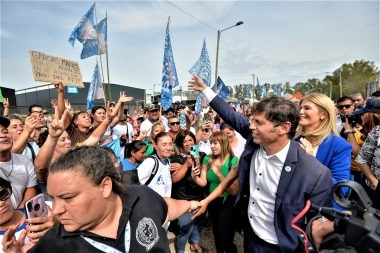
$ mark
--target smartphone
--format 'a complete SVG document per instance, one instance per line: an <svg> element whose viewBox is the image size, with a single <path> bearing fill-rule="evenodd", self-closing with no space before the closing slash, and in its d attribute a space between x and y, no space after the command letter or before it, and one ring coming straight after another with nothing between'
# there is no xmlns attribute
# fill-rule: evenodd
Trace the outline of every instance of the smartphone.
<svg viewBox="0 0 380 253"><path fill-rule="evenodd" d="M211 121L211 118L209 114L207 113L205 113L204 116L204 121Z"/></svg>
<svg viewBox="0 0 380 253"><path fill-rule="evenodd" d="M179 117L180 125L182 127L186 127L187 126L186 119L186 115L183 113L181 113Z"/></svg>
<svg viewBox="0 0 380 253"><path fill-rule="evenodd" d="M25 202L25 207L26 213L28 218L43 217L47 216L47 209L44 198L43 194L40 194Z"/></svg>
<svg viewBox="0 0 380 253"><path fill-rule="evenodd" d="M199 158L200 157L199 152L199 146L197 145L193 145L195 146L191 146L190 150L190 154L195 158Z"/></svg>

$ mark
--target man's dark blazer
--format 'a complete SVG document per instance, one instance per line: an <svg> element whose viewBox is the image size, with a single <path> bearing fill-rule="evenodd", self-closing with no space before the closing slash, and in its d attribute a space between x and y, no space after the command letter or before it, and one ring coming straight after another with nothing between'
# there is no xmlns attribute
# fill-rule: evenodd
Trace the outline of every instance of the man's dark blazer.
<svg viewBox="0 0 380 253"><path fill-rule="evenodd" d="M330 170L319 162L316 158L306 153L295 140L291 140L289 150L281 174L276 195L274 215L274 225L281 252L294 252L298 245L298 241L297 237L299 232L292 228L290 224L292 219L302 211L306 204L306 200L310 200L314 204L320 206L332 206L331 192L333 184ZM249 196L249 173L251 165L251 160L255 150L261 147L254 143L251 130L249 128L250 123L247 119L236 112L224 101L217 95L209 104L220 116L225 122L231 126L247 140L245 148L240 158L238 173L240 186L236 200L237 204L241 204L243 195ZM296 224L302 228L304 220L302 219ZM313 216L317 213L309 211L309 216ZM243 208L248 208L245 203Z"/></svg>

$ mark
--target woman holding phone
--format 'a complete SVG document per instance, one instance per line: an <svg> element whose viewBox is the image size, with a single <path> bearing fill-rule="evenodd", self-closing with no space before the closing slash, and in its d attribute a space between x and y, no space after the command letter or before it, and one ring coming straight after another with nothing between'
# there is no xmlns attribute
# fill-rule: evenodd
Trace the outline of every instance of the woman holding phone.
<svg viewBox="0 0 380 253"><path fill-rule="evenodd" d="M200 157L202 157L206 154L199 154L197 145L195 147L196 139L192 132L188 130L183 130L178 133L175 142L176 145L179 150L179 154L171 159L171 165L179 167L176 171L172 173L172 179L173 183L172 190L172 198L183 200L196 200L200 201L203 197L203 189L194 182L194 177L200 177L200 169L194 172L193 167L200 167ZM176 243L177 253L185 253L186 242L190 241L190 251L200 253L205 253L208 251L199 245L204 215L200 216L195 219L192 219L192 213L186 213L178 218L179 226ZM194 156L191 155L192 149L195 151Z"/></svg>
<svg viewBox="0 0 380 253"><path fill-rule="evenodd" d="M0 177L0 211L1 209L0 218L0 241L3 241L3 237L6 231L12 226L15 230L15 239L24 238L26 244L24 247L25 251L38 242L45 232L55 225L55 219L50 213L50 209L48 206L48 213L47 217L26 217L24 208L18 209L14 209L10 198L12 194L12 187L11 182L4 178ZM28 239L25 240L27 235Z"/></svg>
<svg viewBox="0 0 380 253"><path fill-rule="evenodd" d="M199 186L204 187L209 183L209 193L213 192L228 174L230 170L238 164L238 158L234 156L228 137L223 131L213 133L210 140L211 142L211 155L207 155L203 160L201 170L195 167L193 170L194 180ZM208 209L209 218L213 231L216 249L216 253L237 253L237 248L233 241L235 233L235 219L236 215L234 206L237 192L238 190L238 182L237 180L220 196L208 204ZM205 202L203 207L203 210L207 205Z"/></svg>

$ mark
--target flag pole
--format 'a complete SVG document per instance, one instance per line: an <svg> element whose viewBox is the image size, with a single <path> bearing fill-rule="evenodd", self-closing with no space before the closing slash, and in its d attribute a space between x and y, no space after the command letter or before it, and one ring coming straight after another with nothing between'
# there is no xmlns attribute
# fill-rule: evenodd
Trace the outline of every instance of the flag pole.
<svg viewBox="0 0 380 253"><path fill-rule="evenodd" d="M110 102L112 99L111 91L110 86L109 69L108 52L108 42L107 43L106 53L106 57L107 73L108 83L109 97ZM107 10L106 12L106 27L108 33L108 21ZM108 37L107 40L108 41Z"/></svg>
<svg viewBox="0 0 380 253"><path fill-rule="evenodd" d="M104 74L102 65L102 61L101 54L99 54L100 58L100 62L102 81L102 85L103 83L102 87L104 95L104 100L106 101L106 91L104 85ZM100 49L99 37L98 30L98 24L96 10L96 1L94 1L95 7L94 7L96 27L96 30L98 42L98 52ZM105 103L105 109L106 107L106 102Z"/></svg>
<svg viewBox="0 0 380 253"><path fill-rule="evenodd" d="M104 100L104 107L107 108L107 106L106 99L105 94L103 98ZM98 67L98 71L100 74L99 68L98 61L96 57L96 66ZM104 85L102 85L103 93L104 93ZM103 74L102 72L101 77L103 77L104 80Z"/></svg>

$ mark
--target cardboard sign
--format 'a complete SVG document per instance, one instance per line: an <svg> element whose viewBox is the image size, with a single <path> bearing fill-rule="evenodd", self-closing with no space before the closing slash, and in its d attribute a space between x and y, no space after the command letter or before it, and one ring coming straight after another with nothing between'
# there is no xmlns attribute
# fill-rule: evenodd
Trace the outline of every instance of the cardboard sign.
<svg viewBox="0 0 380 253"><path fill-rule="evenodd" d="M55 83L61 81L64 86L76 86L84 89L80 68L78 63L73 61L53 56L47 55L43 53L35 51L29 51L30 58L32 66L32 70L35 81Z"/></svg>

